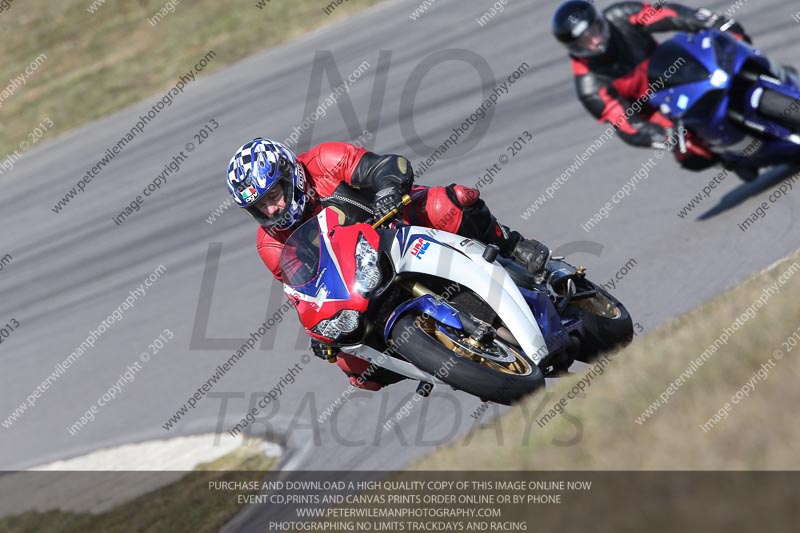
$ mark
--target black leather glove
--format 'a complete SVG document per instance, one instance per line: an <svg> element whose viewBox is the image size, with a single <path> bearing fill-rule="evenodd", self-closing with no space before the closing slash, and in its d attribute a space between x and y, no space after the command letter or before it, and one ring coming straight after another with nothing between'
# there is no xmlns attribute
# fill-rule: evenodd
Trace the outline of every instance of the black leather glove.
<svg viewBox="0 0 800 533"><path fill-rule="evenodd" d="M375 195L373 203L373 209L376 219L378 219L386 215L394 209L398 208L402 203L402 194L394 188L384 188L377 192Z"/></svg>
<svg viewBox="0 0 800 533"><path fill-rule="evenodd" d="M621 130L618 131L618 136L625 142L630 145L638 147L648 147L664 149L668 147L670 131L657 124L646 122L634 125L638 128L636 133L630 134L626 133Z"/></svg>
<svg viewBox="0 0 800 533"><path fill-rule="evenodd" d="M328 355L331 349L330 347L320 342L315 339L311 339L311 350L314 355L326 361L330 361Z"/></svg>
<svg viewBox="0 0 800 533"><path fill-rule="evenodd" d="M695 17L702 22L706 29L716 29L724 32L728 32L734 35L741 36L742 39L749 44L752 44L752 39L746 33L743 27L733 19L721 14L714 13L704 8L700 8L695 12Z"/></svg>
<svg viewBox="0 0 800 533"><path fill-rule="evenodd" d="M649 146L655 148L666 149L669 144L670 131L660 125L648 122L639 129L639 134L647 141Z"/></svg>

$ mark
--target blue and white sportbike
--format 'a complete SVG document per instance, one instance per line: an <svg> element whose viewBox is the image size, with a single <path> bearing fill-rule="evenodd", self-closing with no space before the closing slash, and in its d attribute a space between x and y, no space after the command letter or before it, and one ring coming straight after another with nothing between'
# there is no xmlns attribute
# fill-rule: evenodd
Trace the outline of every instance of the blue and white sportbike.
<svg viewBox="0 0 800 533"><path fill-rule="evenodd" d="M648 75L651 86L664 84L664 88L652 95L650 102L675 123L677 134L677 149L686 152L686 133L699 138L725 163L738 164L755 169L782 164L800 165L800 79L794 69L776 64L758 50L726 33L708 30L697 34L679 33L656 49L649 64Z"/></svg>
<svg viewBox="0 0 800 533"><path fill-rule="evenodd" d="M605 290L587 279L584 270L552 257L545 273L535 276L516 262L499 257L497 248L444 231L414 226L382 227L396 211L373 224L348 224L343 214L330 206L299 227L287 240L281 256L284 291L297 310L306 332L316 340L420 383L417 391L426 397L435 383L444 383L487 401L508 404L544 385L546 376L567 370L575 360L590 361L601 352L631 340L634 326L625 307Z"/></svg>

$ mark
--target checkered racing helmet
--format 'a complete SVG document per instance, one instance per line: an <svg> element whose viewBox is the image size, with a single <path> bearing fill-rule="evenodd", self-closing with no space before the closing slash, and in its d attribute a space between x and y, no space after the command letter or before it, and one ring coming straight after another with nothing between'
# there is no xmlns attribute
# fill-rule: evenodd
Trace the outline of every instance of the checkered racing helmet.
<svg viewBox="0 0 800 533"><path fill-rule="evenodd" d="M245 210L264 227L279 230L293 228L301 222L306 203L306 182L304 169L292 151L281 143L261 138L256 138L240 147L230 160L227 172L227 183L228 189L238 206ZM282 191L286 206L282 211L269 218L255 205L277 187Z"/></svg>

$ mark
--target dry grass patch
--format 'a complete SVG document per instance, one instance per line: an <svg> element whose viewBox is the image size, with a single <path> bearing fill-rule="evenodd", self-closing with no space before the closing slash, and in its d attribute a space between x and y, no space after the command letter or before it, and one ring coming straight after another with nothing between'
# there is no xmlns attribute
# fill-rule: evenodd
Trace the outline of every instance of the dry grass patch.
<svg viewBox="0 0 800 533"><path fill-rule="evenodd" d="M11 95L6 94L0 108L0 156L13 152L44 117L49 117L56 125L46 133L49 138L167 89L212 48L217 54L203 75L249 55L351 14L380 0L349 0L328 16L323 11L324 3L317 0L272 0L259 10L257 0L230 2L207 0L183 0L154 27L148 21L165 6L165 0L107 1L92 14L87 10L92 0L65 0L58 2L39 0L18 0L0 15L4 58L0 66L0 92L42 54L46 56L41 63Z"/></svg>
<svg viewBox="0 0 800 533"><path fill-rule="evenodd" d="M535 422L526 443L523 438L530 423L518 407L468 438L468 442L458 442L437 451L414 465L415 470L518 470L795 470L800 468L800 455L796 452L800 434L796 406L800 404L800 342L795 349L782 343L796 332L800 332L800 254L795 254L693 311L666 324L620 352L586 390L586 397L569 400L565 410L579 422L558 416L540 429ZM797 270L763 306L755 310L717 351L675 390L648 420L635 421L662 393L760 297L764 290L792 268ZM548 391L554 394L537 418L550 408L583 377L579 375L561 380ZM707 431L701 428L728 402L731 410ZM526 400L527 412L536 411L542 398L539 394ZM566 447L553 445L555 439L563 442L579 433L578 443ZM506 444L498 447L495 424L501 424ZM749 383L753 391L734 402L733 397ZM783 359L776 359L775 350L783 351Z"/></svg>

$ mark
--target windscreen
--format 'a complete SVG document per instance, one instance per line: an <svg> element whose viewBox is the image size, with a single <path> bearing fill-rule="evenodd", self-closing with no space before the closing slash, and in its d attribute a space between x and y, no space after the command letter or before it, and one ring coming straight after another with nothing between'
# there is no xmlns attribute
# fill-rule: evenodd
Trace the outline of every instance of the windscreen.
<svg viewBox="0 0 800 533"><path fill-rule="evenodd" d="M706 80L710 77L711 73L681 45L673 41L668 41L658 47L651 59L648 70L648 77L651 84L663 81L665 88L669 88L698 82Z"/></svg>
<svg viewBox="0 0 800 533"><path fill-rule="evenodd" d="M735 65L739 49L738 41L727 33L715 33L713 36L713 43L717 61L722 69L732 76L736 74L735 69Z"/></svg>
<svg viewBox="0 0 800 533"><path fill-rule="evenodd" d="M320 262L320 240L319 236L320 230L318 220L315 216L298 228L285 243L280 259L280 265L284 283L293 286L305 285L316 277Z"/></svg>

